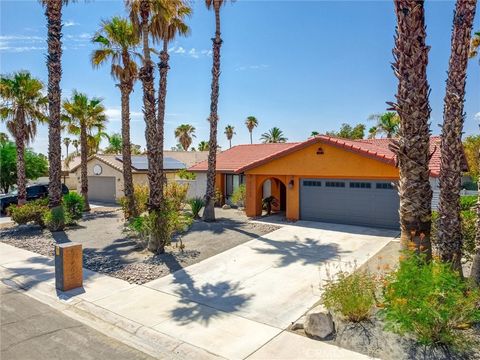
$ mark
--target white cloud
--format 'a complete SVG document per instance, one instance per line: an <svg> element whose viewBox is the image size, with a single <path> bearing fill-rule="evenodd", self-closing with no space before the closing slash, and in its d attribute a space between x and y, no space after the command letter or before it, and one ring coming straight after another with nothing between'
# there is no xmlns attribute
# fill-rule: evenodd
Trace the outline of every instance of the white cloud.
<svg viewBox="0 0 480 360"><path fill-rule="evenodd" d="M117 106L113 107L111 107L106 109L105 113L107 116L109 121L121 121L121 107ZM130 113L130 117L131 121L138 121L143 120L143 112L141 111L131 111Z"/></svg>
<svg viewBox="0 0 480 360"><path fill-rule="evenodd" d="M207 49L198 50L194 48L187 49L182 46L174 45L173 47L169 48L169 52L173 54L179 54L177 55L187 56L196 59L198 59L202 57L210 57L212 53L212 51Z"/></svg>
<svg viewBox="0 0 480 360"><path fill-rule="evenodd" d="M269 68L269 65L265 64L253 64L255 65L239 66L236 69L235 67L235 71L255 70L259 70Z"/></svg>
<svg viewBox="0 0 480 360"><path fill-rule="evenodd" d="M0 35L0 50L6 53L17 53L33 51L42 51L47 50L46 37L33 35L18 35ZM74 34L76 35L68 34L63 37L63 49L68 49L75 50L86 46L90 43L91 34L87 33Z"/></svg>
<svg viewBox="0 0 480 360"><path fill-rule="evenodd" d="M480 121L480 112L479 112L474 115L474 116L476 120Z"/></svg>
<svg viewBox="0 0 480 360"><path fill-rule="evenodd" d="M0 51L14 53L19 53L31 51L40 50L44 50L48 49L46 47L28 46L20 46L16 47L4 46L0 46Z"/></svg>
<svg viewBox="0 0 480 360"><path fill-rule="evenodd" d="M72 20L68 20L62 25L65 27L70 27L79 25L80 24Z"/></svg>

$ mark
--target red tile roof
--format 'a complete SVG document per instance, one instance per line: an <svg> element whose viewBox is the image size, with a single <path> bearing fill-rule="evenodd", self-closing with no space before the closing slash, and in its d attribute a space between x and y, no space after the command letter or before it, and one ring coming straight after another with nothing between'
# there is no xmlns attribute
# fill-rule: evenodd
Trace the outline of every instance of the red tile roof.
<svg viewBox="0 0 480 360"><path fill-rule="evenodd" d="M309 139L303 142L276 144L263 144L239 145L223 152L217 154L217 171L223 172L240 173L268 162L274 159L288 154L306 147L314 143L322 142L356 152L365 156L394 165L396 161L396 156L388 147L392 139L373 139L355 140L343 139L321 135ZM438 177L440 170L440 137L432 135L430 143L430 150L432 155L429 165L432 177ZM206 171L208 167L208 161L203 161L191 167L189 170L194 171Z"/></svg>

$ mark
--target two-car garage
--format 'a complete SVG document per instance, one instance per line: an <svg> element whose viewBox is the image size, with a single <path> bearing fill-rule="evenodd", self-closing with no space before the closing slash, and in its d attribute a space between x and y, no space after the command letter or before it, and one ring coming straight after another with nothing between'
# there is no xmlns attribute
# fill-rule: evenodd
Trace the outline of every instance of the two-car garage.
<svg viewBox="0 0 480 360"><path fill-rule="evenodd" d="M300 219L305 220L318 221L392 228L399 228L399 196L393 183L388 180L366 180L313 178L311 179L305 178L300 180Z"/></svg>

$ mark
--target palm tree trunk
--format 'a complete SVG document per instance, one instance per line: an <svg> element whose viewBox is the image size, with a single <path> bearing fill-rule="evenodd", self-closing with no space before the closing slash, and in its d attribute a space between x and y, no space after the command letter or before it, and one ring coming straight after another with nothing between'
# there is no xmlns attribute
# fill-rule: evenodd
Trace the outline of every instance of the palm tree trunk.
<svg viewBox="0 0 480 360"><path fill-rule="evenodd" d="M60 119L61 93L60 82L62 73L61 62L62 49L61 40L62 25L61 22L63 0L48 0L46 4L45 14L48 21L48 54L47 58L48 74L48 91L49 113L49 147L48 151L49 163L49 207L54 208L60 206L62 197L61 176L61 124Z"/></svg>
<svg viewBox="0 0 480 360"><path fill-rule="evenodd" d="M401 242L404 249L411 247L417 251L425 254L427 259L431 259L431 244L430 240L431 226L431 210L432 192L429 180L429 138L430 134L429 125L430 108L428 99L429 89L426 74L429 47L425 43L426 37L423 2L414 0L394 0L397 24L395 47L393 52L395 57L394 70L399 81L397 92L397 104L389 103L399 115L401 120L398 140L394 140L391 148L397 155L400 176L399 185L400 207Z"/></svg>
<svg viewBox="0 0 480 360"><path fill-rule="evenodd" d="M16 118L16 129L15 134L17 157L17 188L18 194L17 201L18 205L22 205L27 202L26 185L26 180L25 155L25 135L26 131L24 114L19 111L18 110Z"/></svg>
<svg viewBox="0 0 480 360"><path fill-rule="evenodd" d="M477 185L479 190L478 195L476 210L477 214L476 227L476 235L475 242L476 246L472 264L470 277L477 286L480 286L480 178L479 176ZM480 167L480 162L478 163L479 167Z"/></svg>
<svg viewBox="0 0 480 360"><path fill-rule="evenodd" d="M88 199L88 176L87 171L88 153L87 134L86 129L84 124L81 124L80 129L80 138L81 146L80 144L81 152L81 194L84 199L84 211L86 212L90 211L90 207Z"/></svg>
<svg viewBox="0 0 480 360"><path fill-rule="evenodd" d="M167 78L169 67L168 41L163 41L163 49L160 54L159 72L160 76L159 85L158 108L157 119L158 144L160 152L159 153L159 169L160 175L159 190L160 202L164 203L164 193L165 177L163 165L164 153L163 155L164 147L164 136L165 114L166 103L167 87Z"/></svg>
<svg viewBox="0 0 480 360"><path fill-rule="evenodd" d="M140 9L142 24L143 56L143 65L139 73L139 77L142 83L144 108L143 108L146 125L145 134L146 138L148 165L149 195L149 201L148 205L150 213L153 213L156 219L156 229L152 232L147 246L149 251L156 253L163 253L165 245L161 235L164 228L161 213L163 204L162 201L163 197L162 186L162 174L160 162L161 152L159 146L159 141L156 117L155 114L155 92L154 85L153 66L150 55L150 51L148 38L149 34L149 24L150 4L149 0L141 0Z"/></svg>
<svg viewBox="0 0 480 360"><path fill-rule="evenodd" d="M252 131L253 130L248 131L250 132L250 136L251 144L253 144Z"/></svg>
<svg viewBox="0 0 480 360"><path fill-rule="evenodd" d="M230 138L229 140L229 148L231 148L232 147L231 140Z"/></svg>
<svg viewBox="0 0 480 360"><path fill-rule="evenodd" d="M214 2L216 26L215 38L212 39L213 43L213 57L212 76L211 95L210 118L209 116L210 126L209 153L208 158L207 183L207 189L205 199L206 204L204 209L203 218L204 221L215 221L215 212L214 208L215 196L215 188L216 166L217 138L217 130L218 116L217 109L218 105L219 89L220 63L220 52L222 42L220 28L220 5L218 2Z"/></svg>
<svg viewBox="0 0 480 360"><path fill-rule="evenodd" d="M124 193L126 200L126 206L127 210L125 215L127 219L137 216L135 203L133 183L131 153L130 130L130 109L129 104L130 94L132 90L131 80L130 83L122 82L120 85L121 94L122 128L122 151L123 169L124 189ZM125 60L125 53L123 64L129 64L128 53Z"/></svg>
<svg viewBox="0 0 480 360"><path fill-rule="evenodd" d="M470 45L470 39L475 12L476 0L457 0L454 16L449 67L444 104L444 120L442 132L441 153L440 194L437 244L439 255L442 261L452 263L453 267L462 273L461 261L463 240L461 231L460 202L461 179L463 152L462 133L464 118L464 103L467 65Z"/></svg>

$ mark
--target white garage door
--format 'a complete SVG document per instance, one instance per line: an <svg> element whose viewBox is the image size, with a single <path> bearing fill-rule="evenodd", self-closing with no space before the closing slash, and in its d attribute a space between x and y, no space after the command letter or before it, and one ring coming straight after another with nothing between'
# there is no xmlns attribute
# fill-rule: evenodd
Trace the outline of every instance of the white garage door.
<svg viewBox="0 0 480 360"><path fill-rule="evenodd" d="M300 217L304 220L319 221L389 228L399 228L399 197L396 190L389 180L363 180L341 179L302 179L300 193Z"/></svg>
<svg viewBox="0 0 480 360"><path fill-rule="evenodd" d="M116 201L115 177L107 177L93 176L88 178L88 193L89 201L107 202L112 203Z"/></svg>

